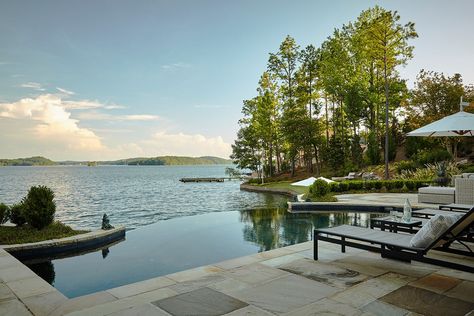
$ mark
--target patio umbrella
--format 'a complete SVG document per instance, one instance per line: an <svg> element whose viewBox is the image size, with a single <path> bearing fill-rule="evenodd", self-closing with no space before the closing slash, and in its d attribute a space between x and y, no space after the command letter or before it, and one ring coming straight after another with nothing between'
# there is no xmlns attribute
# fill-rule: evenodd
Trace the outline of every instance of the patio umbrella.
<svg viewBox="0 0 474 316"><path fill-rule="evenodd" d="M431 137L470 136L474 136L474 114L467 113L461 110L461 111L451 115L445 117L439 120L417 129L413 131L408 133L407 136L426 136Z"/></svg>

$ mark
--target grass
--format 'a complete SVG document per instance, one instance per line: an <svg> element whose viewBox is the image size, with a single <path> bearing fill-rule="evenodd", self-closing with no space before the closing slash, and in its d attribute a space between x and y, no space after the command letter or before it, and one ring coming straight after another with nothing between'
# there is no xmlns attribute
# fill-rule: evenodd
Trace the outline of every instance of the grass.
<svg viewBox="0 0 474 316"><path fill-rule="evenodd" d="M258 185L264 187L271 188L289 190L294 192L298 194L307 194L309 189L309 187L299 186L292 186L290 181L283 181L279 182L274 182Z"/></svg>
<svg viewBox="0 0 474 316"><path fill-rule="evenodd" d="M25 225L21 227L11 226L0 226L0 244L4 245L11 244L18 244L25 243L36 242L53 239L68 237L88 232L84 230L75 230L68 226L62 223L58 222L54 222L54 223L46 227L41 230L38 230L28 225Z"/></svg>

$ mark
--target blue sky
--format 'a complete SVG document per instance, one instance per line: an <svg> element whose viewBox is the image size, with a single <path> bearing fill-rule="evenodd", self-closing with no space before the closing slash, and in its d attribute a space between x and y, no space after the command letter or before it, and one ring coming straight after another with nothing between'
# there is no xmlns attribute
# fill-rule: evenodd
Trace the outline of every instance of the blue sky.
<svg viewBox="0 0 474 316"><path fill-rule="evenodd" d="M274 53L287 34L293 36L301 47L311 43L317 46L338 27L357 18L361 11L376 4L399 11L403 22L414 21L420 38L413 41L415 57L400 73L412 82L421 68L452 74L459 71L467 83L474 83L474 44L469 14L474 12L474 1L232 1L0 1L0 158L11 158L20 156L43 155L53 159L111 159L136 156L152 156L170 154L198 156L207 154L221 156L228 155L238 127L242 100L253 97L259 77L265 69L269 51Z"/></svg>

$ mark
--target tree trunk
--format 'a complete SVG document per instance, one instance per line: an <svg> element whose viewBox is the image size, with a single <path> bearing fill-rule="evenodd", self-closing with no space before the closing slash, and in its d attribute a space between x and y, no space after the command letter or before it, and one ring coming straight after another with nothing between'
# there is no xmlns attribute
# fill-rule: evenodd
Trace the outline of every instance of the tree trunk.
<svg viewBox="0 0 474 316"><path fill-rule="evenodd" d="M386 50L384 53L384 69L385 91L385 152L384 156L385 160L385 179L389 180L389 156L388 158L389 152L389 125L388 127L389 121L389 99L388 101L389 94L389 90L387 72L387 61Z"/></svg>

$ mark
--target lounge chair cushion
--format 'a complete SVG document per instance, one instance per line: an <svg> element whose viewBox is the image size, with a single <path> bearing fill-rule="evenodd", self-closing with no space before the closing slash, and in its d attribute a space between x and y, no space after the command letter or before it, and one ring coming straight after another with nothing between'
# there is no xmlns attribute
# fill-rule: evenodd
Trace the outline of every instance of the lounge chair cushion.
<svg viewBox="0 0 474 316"><path fill-rule="evenodd" d="M434 216L414 235L410 241L410 245L413 247L417 247L424 248L429 246L445 232L464 215L460 213L461 214L450 214L448 215L438 214Z"/></svg>

